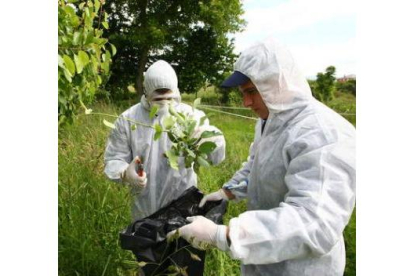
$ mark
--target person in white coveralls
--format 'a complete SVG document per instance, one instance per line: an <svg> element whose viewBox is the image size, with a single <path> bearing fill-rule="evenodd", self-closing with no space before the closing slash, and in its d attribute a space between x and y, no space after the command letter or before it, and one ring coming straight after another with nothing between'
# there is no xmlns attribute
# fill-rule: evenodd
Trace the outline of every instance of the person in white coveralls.
<svg viewBox="0 0 414 276"><path fill-rule="evenodd" d="M108 139L105 154L105 173L109 179L127 184L131 189L133 195L132 208L132 217L133 221L149 216L178 197L188 188L192 186L197 186L197 176L192 167L185 169L183 157L178 158L179 170L172 169L164 155L173 145L164 131L157 141L153 139L155 131L151 128L139 125L132 129L132 124L129 120L119 119L115 122L115 126ZM141 98L141 102L131 107L121 114L125 117L149 125L162 124L164 116L168 114L168 105L172 105L176 111L190 115L198 121L196 134L206 130L213 131L220 131L215 127L210 125L207 118L200 126L200 120L205 114L201 111L181 102L176 73L169 63L159 60L151 65L147 70L144 76L144 87L145 93ZM215 142L217 147L208 157L213 164L217 164L224 160L225 154L225 141L223 135L209 138L209 141ZM136 162L137 158L142 162L144 171L143 175L139 176L136 169ZM150 118L150 111L153 105L157 105L159 109L155 118Z"/></svg>
<svg viewBox="0 0 414 276"><path fill-rule="evenodd" d="M229 253L233 258L241 260L241 271L243 275L307 275L311 276L334 275L343 275L345 264L345 247L342 233L349 221L355 205L355 128L341 116L314 98L306 79L302 75L288 50L273 39L270 38L255 44L243 51L235 64L235 71L221 86L226 87L238 87L243 96L244 106L249 107L260 117L256 124L254 141L251 146L248 160L220 190L204 197L200 205L212 200L226 200L247 198L247 211L231 219L228 226L216 224L201 216L187 218L191 223L178 229L178 234L196 246L203 244L211 244Z"/></svg>

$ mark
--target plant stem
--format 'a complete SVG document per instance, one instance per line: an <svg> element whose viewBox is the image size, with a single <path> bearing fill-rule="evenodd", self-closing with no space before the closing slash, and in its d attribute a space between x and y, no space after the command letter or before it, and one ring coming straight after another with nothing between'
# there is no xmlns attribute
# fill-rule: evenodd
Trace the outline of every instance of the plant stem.
<svg viewBox="0 0 414 276"><path fill-rule="evenodd" d="M114 115L103 113L95 112L93 112L87 115L96 115L107 116L115 118L120 118L133 123L143 126L155 129L156 128L152 126L141 122L136 121L126 117ZM168 132L167 130L166 132Z"/></svg>

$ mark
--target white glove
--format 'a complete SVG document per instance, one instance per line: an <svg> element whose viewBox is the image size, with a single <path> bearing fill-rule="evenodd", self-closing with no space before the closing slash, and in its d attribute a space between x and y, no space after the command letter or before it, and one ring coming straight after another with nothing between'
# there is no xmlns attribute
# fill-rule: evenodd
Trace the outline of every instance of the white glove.
<svg viewBox="0 0 414 276"><path fill-rule="evenodd" d="M205 250L207 245L213 245L217 247L221 250L226 251L230 248L227 242L227 226L223 225L217 225L212 221L202 216L196 216L192 217L187 217L187 221L192 223L186 225L167 234L167 239L174 235L178 232L178 235L188 241L192 246L200 249Z"/></svg>
<svg viewBox="0 0 414 276"><path fill-rule="evenodd" d="M145 171L143 172L143 176L139 176L136 170L136 167L137 161L141 161L137 155L132 161L126 169L121 175L122 181L140 190L144 189L145 188L147 183L147 179Z"/></svg>
<svg viewBox="0 0 414 276"><path fill-rule="evenodd" d="M207 201L212 201L227 200L225 201L229 200L229 198L226 194L223 189L221 189L217 191L204 196L200 202L199 205L200 208L204 206Z"/></svg>
<svg viewBox="0 0 414 276"><path fill-rule="evenodd" d="M194 132L191 136L192 138L196 138L196 139L200 138L200 137L204 131L214 131L222 133L217 128L211 125L207 125L203 124L205 125L197 126L194 131ZM222 135L217 135L219 136L215 136L208 138L202 138L198 144L202 145L201 144L208 141L213 142L217 144L221 144L219 143L225 140L224 139Z"/></svg>

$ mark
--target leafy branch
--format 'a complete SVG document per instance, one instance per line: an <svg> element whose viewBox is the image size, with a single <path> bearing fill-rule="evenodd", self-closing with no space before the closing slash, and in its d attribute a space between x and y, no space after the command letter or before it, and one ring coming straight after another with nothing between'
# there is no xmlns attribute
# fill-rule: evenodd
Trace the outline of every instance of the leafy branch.
<svg viewBox="0 0 414 276"><path fill-rule="evenodd" d="M128 118L124 116L115 115L97 112L93 112L92 109L88 109L81 100L81 105L85 110L85 114L90 115L97 115L110 117L131 122L131 131L137 130L137 125L151 128L155 130L153 141L159 140L164 131L172 143L172 147L163 154L168 160L171 167L177 171L182 164L185 168L193 167L197 173L201 166L210 167L209 156L217 147L215 142L209 140L209 138L223 135L219 131L203 130L204 121L208 118L205 116L199 120L195 119L193 115L176 111L172 105L169 105L168 110L169 114L163 117L162 122L151 125ZM158 111L158 108L155 104L151 110L149 116L152 120ZM107 121L103 120L104 125L113 129L115 128L115 124ZM193 110L201 103L199 98L193 102Z"/></svg>

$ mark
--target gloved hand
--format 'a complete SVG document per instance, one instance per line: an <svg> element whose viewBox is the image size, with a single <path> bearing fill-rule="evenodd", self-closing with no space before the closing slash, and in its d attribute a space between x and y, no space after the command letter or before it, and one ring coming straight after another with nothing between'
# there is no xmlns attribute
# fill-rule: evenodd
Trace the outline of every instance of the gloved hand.
<svg viewBox="0 0 414 276"><path fill-rule="evenodd" d="M203 124L205 125L197 126L195 129L192 135L191 134L191 138L194 138L199 139L203 132L208 131L213 131L219 133L221 134L219 135L201 139L199 143L197 144L201 144L208 141L218 144L222 143L224 140L222 133L215 127L211 125L207 125Z"/></svg>
<svg viewBox="0 0 414 276"><path fill-rule="evenodd" d="M187 217L187 221L192 222L186 225L167 234L167 239L174 235L178 232L178 235L186 240L190 243L195 247L199 249L205 250L208 245L213 245L224 251L228 250L229 246L227 242L227 226L223 225L217 225L212 221L202 216L196 216L192 217Z"/></svg>
<svg viewBox="0 0 414 276"><path fill-rule="evenodd" d="M221 189L217 191L204 196L200 202L199 205L200 208L204 206L207 201L212 201L227 200L225 201L229 200L229 198L226 194L223 189Z"/></svg>
<svg viewBox="0 0 414 276"><path fill-rule="evenodd" d="M147 179L145 171L144 171L142 176L140 177L136 171L136 167L137 161L141 161L140 160L138 156L136 156L129 165L126 169L121 175L122 181L140 190L144 189L145 188L147 183Z"/></svg>

